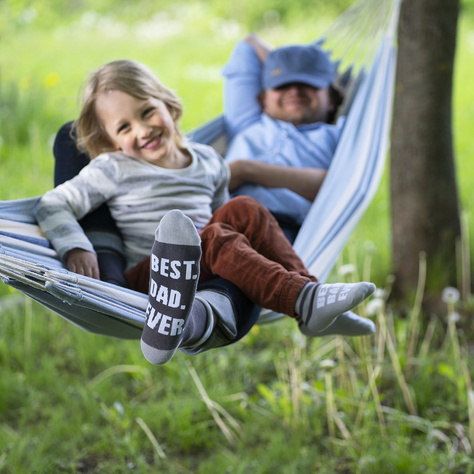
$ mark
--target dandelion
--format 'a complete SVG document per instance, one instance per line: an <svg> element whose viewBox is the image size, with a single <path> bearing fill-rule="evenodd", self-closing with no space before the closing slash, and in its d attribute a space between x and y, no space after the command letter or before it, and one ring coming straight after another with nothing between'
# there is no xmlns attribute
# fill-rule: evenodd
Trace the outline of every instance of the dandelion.
<svg viewBox="0 0 474 474"><path fill-rule="evenodd" d="M459 313L457 311L453 311L452 313L451 311L447 318L447 320L453 322L453 323L457 323L459 322L461 318Z"/></svg>
<svg viewBox="0 0 474 474"><path fill-rule="evenodd" d="M368 240L369 241L365 241L363 245L364 248L367 253L374 254L376 251L376 247L374 243L372 241Z"/></svg>
<svg viewBox="0 0 474 474"><path fill-rule="evenodd" d="M56 73L49 73L45 78L44 83L46 87L52 88L52 87L56 86L59 81L59 75Z"/></svg>
<svg viewBox="0 0 474 474"><path fill-rule="evenodd" d="M459 301L460 296L459 292L456 288L452 287L447 287L443 289L442 294L442 301L448 304L449 303L453 304Z"/></svg>
<svg viewBox="0 0 474 474"><path fill-rule="evenodd" d="M338 268L338 274L341 278L342 277L349 275L352 275L356 273L356 269L355 265L351 264L345 264Z"/></svg>
<svg viewBox="0 0 474 474"><path fill-rule="evenodd" d="M385 293L384 289L380 288L377 288L374 293L374 298L383 299L384 299L385 295Z"/></svg>
<svg viewBox="0 0 474 474"><path fill-rule="evenodd" d="M395 275L391 274L386 277L386 281L387 285L393 285L395 283L396 279Z"/></svg>
<svg viewBox="0 0 474 474"><path fill-rule="evenodd" d="M366 304L366 312L368 316L373 316L377 315L380 311L382 311L384 307L384 303L383 299L379 298L374 298Z"/></svg>
<svg viewBox="0 0 474 474"><path fill-rule="evenodd" d="M321 361L320 366L323 370L329 371L336 367L337 364L336 361L335 361L331 359L326 359Z"/></svg>

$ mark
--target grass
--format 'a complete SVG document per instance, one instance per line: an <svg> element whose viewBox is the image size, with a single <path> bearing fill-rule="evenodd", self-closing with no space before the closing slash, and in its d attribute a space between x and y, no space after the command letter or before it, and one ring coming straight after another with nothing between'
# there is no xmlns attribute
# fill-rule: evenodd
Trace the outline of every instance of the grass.
<svg viewBox="0 0 474 474"><path fill-rule="evenodd" d="M2 284L0 287L0 473L44 472L297 473L474 473L474 412L472 332L472 302L455 302L455 293L447 297L444 319L421 314L419 302L423 291L423 271L411 312L405 320L385 303L390 292L389 261L390 236L387 176L344 252L338 267L348 264L366 279L373 279L384 291L359 311L377 320L377 333L371 338L344 339L340 338L305 339L289 319L256 328L239 343L191 358L180 353L165 367L153 367L144 361L136 341L120 341L86 333ZM206 9L194 9L178 25L176 12L167 18L145 38L132 23L121 38L117 34L122 26L107 18L95 27L100 18L85 17L67 28L58 26L47 34L31 27L14 36L3 35L0 62L0 127L1 199L14 199L40 194L52 186L51 138L62 123L75 116L77 91L86 73L103 62L119 57L132 57L147 63L184 98L185 110L183 129L188 130L221 111L219 67L244 29L234 22L215 21ZM464 18L460 26L454 107L454 125L460 193L468 227L472 236L473 174L471 167L473 114L471 82L474 50L471 19ZM276 43L311 40L315 32L308 27L278 27L263 30L267 39Z"/></svg>

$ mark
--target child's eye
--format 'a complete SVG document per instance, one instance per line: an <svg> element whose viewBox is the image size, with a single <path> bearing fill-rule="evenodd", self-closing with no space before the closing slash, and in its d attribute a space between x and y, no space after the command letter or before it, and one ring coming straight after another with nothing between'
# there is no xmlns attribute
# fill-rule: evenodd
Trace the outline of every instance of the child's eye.
<svg viewBox="0 0 474 474"><path fill-rule="evenodd" d="M120 125L118 129L117 130L117 134L119 134L126 131L128 128L129 127L128 123L123 123L125 124Z"/></svg>
<svg viewBox="0 0 474 474"><path fill-rule="evenodd" d="M143 116L146 117L150 116L154 111L155 110L154 107L150 107L146 109L145 109L143 113Z"/></svg>

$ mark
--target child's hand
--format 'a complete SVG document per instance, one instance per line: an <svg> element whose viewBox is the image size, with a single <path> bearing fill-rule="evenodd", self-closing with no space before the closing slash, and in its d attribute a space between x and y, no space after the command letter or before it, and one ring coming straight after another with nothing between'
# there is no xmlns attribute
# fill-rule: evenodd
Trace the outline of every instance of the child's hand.
<svg viewBox="0 0 474 474"><path fill-rule="evenodd" d="M91 252L78 248L74 248L67 253L66 258L67 268L71 271L81 275L98 279L100 278L97 258L95 254Z"/></svg>

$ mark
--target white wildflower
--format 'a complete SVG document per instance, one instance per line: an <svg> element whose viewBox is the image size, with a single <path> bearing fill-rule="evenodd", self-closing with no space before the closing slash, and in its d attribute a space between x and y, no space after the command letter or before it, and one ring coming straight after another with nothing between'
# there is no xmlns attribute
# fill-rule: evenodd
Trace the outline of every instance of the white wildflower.
<svg viewBox="0 0 474 474"><path fill-rule="evenodd" d="M442 301L446 303L455 303L459 301L460 296L459 292L456 288L452 287L447 287L443 289L442 294Z"/></svg>
<svg viewBox="0 0 474 474"><path fill-rule="evenodd" d="M371 254L375 253L376 249L375 243L369 240L367 241L365 241L363 245L364 248L367 253Z"/></svg>
<svg viewBox="0 0 474 474"><path fill-rule="evenodd" d="M331 370L337 365L336 361L335 361L331 359L324 359L326 360L322 360L320 364L320 368L330 371Z"/></svg>
<svg viewBox="0 0 474 474"><path fill-rule="evenodd" d="M384 309L384 300L380 298L373 298L373 299L369 301L366 305L366 311L368 316L374 316Z"/></svg>
<svg viewBox="0 0 474 474"><path fill-rule="evenodd" d="M459 322L461 318L459 313L455 311L451 312L450 313L448 316L448 320L453 321L451 322L457 323Z"/></svg>
<svg viewBox="0 0 474 474"><path fill-rule="evenodd" d="M338 274L341 278L342 277L349 275L354 275L356 272L356 266L352 264L345 264L338 268Z"/></svg>
<svg viewBox="0 0 474 474"><path fill-rule="evenodd" d="M385 296L385 290L381 288L377 288L374 293L374 298L382 299L383 300Z"/></svg>

